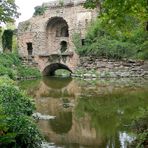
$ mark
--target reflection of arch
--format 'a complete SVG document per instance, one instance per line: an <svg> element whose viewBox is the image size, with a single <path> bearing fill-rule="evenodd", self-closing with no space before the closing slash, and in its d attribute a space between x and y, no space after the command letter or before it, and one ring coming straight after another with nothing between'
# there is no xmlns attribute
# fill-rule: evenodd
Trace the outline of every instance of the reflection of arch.
<svg viewBox="0 0 148 148"><path fill-rule="evenodd" d="M59 116L55 116L57 117L53 120L50 120L50 124L53 131L58 134L68 133L68 130L69 132L72 126L72 112L60 112Z"/></svg>
<svg viewBox="0 0 148 148"><path fill-rule="evenodd" d="M67 70L72 73L72 69L71 71L66 65L59 63L55 63L51 64L46 67L45 68L43 71L43 75L45 76L49 75L47 76L54 76L55 75L55 71L59 69L63 69Z"/></svg>
<svg viewBox="0 0 148 148"><path fill-rule="evenodd" d="M43 80L43 81L45 84L47 86L53 89L61 89L67 86L72 80L72 78L70 77L67 78L66 76L66 78L62 77L51 77L53 78L48 77L44 77Z"/></svg>

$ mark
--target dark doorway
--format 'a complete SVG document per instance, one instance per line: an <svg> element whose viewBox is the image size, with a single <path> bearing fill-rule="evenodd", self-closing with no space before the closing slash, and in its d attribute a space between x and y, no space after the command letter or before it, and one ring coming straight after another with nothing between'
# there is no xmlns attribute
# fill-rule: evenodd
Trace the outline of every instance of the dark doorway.
<svg viewBox="0 0 148 148"><path fill-rule="evenodd" d="M85 39L81 39L81 43L83 47L85 44Z"/></svg>
<svg viewBox="0 0 148 148"><path fill-rule="evenodd" d="M62 41L60 44L61 46L61 50L60 48L61 53L65 52L67 49L67 42L66 41Z"/></svg>
<svg viewBox="0 0 148 148"><path fill-rule="evenodd" d="M33 50L32 45L32 43L30 41L28 44L27 42L27 47L28 55L32 55Z"/></svg>

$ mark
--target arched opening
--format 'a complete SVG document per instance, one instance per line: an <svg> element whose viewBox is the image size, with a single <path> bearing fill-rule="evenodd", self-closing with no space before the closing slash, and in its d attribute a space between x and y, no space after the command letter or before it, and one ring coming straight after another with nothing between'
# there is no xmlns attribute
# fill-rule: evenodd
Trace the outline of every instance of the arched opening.
<svg viewBox="0 0 148 148"><path fill-rule="evenodd" d="M66 65L59 63L55 63L48 65L43 71L43 75L46 76L54 76L55 75L55 71L59 69L63 69L68 70L71 74L72 72L73 71L69 69Z"/></svg>
<svg viewBox="0 0 148 148"><path fill-rule="evenodd" d="M61 47L60 49L61 53L65 52L67 49L67 42L65 41L63 41L60 43Z"/></svg>
<svg viewBox="0 0 148 148"><path fill-rule="evenodd" d="M61 39L62 41L64 37L64 40L68 40L66 38L70 37L69 36L68 24L67 24L66 20L65 20L61 17L53 17L51 18L50 18L47 24L46 29L46 34L47 42L46 40L47 50L54 53L55 53L60 50L61 46Z"/></svg>

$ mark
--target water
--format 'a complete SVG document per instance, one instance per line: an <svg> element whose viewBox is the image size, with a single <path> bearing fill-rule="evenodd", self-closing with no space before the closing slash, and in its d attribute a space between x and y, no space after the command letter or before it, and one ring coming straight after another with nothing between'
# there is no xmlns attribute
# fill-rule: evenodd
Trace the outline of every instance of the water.
<svg viewBox="0 0 148 148"><path fill-rule="evenodd" d="M44 146L51 147L58 148L56 147L73 148L126 148L128 143L131 143L135 136L132 132L130 125L133 120L134 119L141 114L142 108L146 108L148 104L148 79L139 78L133 79L126 79L90 80L85 80L66 78L54 78L56 77L48 78L46 77L41 80L25 81L20 82L19 85L28 92L28 94L34 98L38 112L44 115L56 116L56 119L46 120L41 120L37 123L45 138L49 144Z"/></svg>

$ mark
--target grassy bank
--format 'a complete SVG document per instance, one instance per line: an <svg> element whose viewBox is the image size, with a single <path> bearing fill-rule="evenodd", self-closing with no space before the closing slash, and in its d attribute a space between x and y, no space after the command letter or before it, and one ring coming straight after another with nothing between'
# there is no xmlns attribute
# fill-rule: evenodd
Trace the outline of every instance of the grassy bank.
<svg viewBox="0 0 148 148"><path fill-rule="evenodd" d="M25 78L34 77L40 77L41 75L38 69L29 67L30 66L24 65L23 65L21 60L20 60L18 55L13 53L2 53L4 54L0 54L0 76L1 76L5 75L10 77L10 78L15 80L15 79L23 77Z"/></svg>

